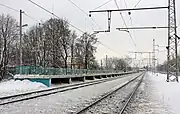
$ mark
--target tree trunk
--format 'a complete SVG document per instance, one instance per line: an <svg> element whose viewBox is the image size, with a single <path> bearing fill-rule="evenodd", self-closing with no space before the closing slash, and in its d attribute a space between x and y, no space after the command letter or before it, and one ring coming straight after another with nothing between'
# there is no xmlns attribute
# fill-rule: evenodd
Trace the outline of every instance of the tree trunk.
<svg viewBox="0 0 180 114"><path fill-rule="evenodd" d="M74 57L74 47L72 43L71 48L71 69L73 69Z"/></svg>

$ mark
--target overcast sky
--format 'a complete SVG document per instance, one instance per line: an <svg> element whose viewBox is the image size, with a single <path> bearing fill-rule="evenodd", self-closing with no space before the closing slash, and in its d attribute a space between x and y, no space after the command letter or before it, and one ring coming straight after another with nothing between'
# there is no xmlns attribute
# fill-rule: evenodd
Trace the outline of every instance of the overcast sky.
<svg viewBox="0 0 180 114"><path fill-rule="evenodd" d="M99 41L108 46L110 49L98 43L98 45L96 56L98 61L106 56L104 55L108 55L108 57L123 57L127 55L134 57L132 54L129 54L129 51L152 51L152 42L153 38L156 39L156 44L163 46L167 45L167 29L155 30L139 30L131 31L134 40L136 44L136 47L134 46L132 41L127 32L120 32L115 29L118 27L125 27L121 18L119 12L113 12L112 15L111 33L101 33L97 34ZM69 22L82 30L93 34L93 30L98 30L102 29L103 30L107 29L107 13L93 13L92 18L96 21L94 22L86 15L67 0L32 0L45 8L53 12L60 17L67 19ZM122 13L125 20L128 26L128 27L135 26L167 26L167 9L160 9L162 10L139 11L131 11L132 25L127 12ZM18 10L22 9L24 11L29 15L38 20L44 21L54 16L51 15L31 3L27 0L0 0L0 4L6 5ZM109 0L71 0L87 13L91 10L95 9L95 8ZM169 0L142 0L137 7L148 7L163 6L167 6ZM126 8L125 1L126 1L128 8L133 8L134 6L139 0L118 0L117 1L120 8ZM1 6L0 7L0 13L10 14L11 15L19 21L19 13ZM117 9L114 0L96 10L105 9ZM180 0L176 0L177 18L177 22L180 26ZM31 19L25 16L23 18L23 23L27 23L29 26L33 25L37 23L37 21ZM166 58L166 52L159 53L160 63L162 63ZM165 51L165 48L160 48L161 51ZM148 55L144 55L144 57L148 57ZM178 34L180 29L178 27ZM76 32L80 35L82 33Z"/></svg>

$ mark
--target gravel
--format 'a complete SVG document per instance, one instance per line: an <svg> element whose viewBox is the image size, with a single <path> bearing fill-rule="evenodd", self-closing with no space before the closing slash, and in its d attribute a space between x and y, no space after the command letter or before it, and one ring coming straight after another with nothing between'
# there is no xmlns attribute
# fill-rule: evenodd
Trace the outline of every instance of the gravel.
<svg viewBox="0 0 180 114"><path fill-rule="evenodd" d="M164 102L159 97L158 92L155 85L153 81L149 79L149 75L147 73L143 81L135 94L136 95L132 98L131 102L126 109L124 113L125 114L174 114L169 110L169 106L164 104Z"/></svg>
<svg viewBox="0 0 180 114"><path fill-rule="evenodd" d="M95 105L85 112L83 113L86 114L116 114L120 113L121 109L125 103L126 100L130 94L133 90L134 88L138 83L140 79L139 77L138 79L137 79L124 87L119 90L113 94L114 95L109 96L101 101L97 104Z"/></svg>
<svg viewBox="0 0 180 114"><path fill-rule="evenodd" d="M42 114L65 114L72 113L78 110L76 109L85 105L83 104L87 104L95 99L96 99L101 95L106 92L120 84L126 82L124 81L130 80L134 77L138 75L139 74L131 74L131 76L127 77L125 77L115 80L107 82L100 84L90 86L69 91L63 93L59 93L52 95L47 96L39 98L21 102L14 103L10 105L6 105L0 106L0 113L5 114Z"/></svg>

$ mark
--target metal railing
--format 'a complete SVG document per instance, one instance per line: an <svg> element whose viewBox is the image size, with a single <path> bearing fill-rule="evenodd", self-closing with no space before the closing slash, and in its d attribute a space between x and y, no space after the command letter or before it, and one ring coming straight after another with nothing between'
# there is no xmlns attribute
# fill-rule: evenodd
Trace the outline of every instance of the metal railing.
<svg viewBox="0 0 180 114"><path fill-rule="evenodd" d="M98 70L82 69L78 69L64 68L60 68L44 67L46 68L35 66L17 66L15 70L15 74L25 74L27 75L32 74L47 75L74 75L87 74L91 74L106 73L116 73L121 72L123 71L113 70Z"/></svg>

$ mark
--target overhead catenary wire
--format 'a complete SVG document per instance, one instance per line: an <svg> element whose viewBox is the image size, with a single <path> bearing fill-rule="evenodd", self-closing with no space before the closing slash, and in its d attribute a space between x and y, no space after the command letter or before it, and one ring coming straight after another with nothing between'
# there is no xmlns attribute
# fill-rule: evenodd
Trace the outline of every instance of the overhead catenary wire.
<svg viewBox="0 0 180 114"><path fill-rule="evenodd" d="M72 1L71 0L67 0L76 7L87 16L89 15L81 8ZM93 24L92 25L93 27ZM93 29L94 31L94 28Z"/></svg>
<svg viewBox="0 0 180 114"><path fill-rule="evenodd" d="M14 11L19 12L19 11L13 8L3 4L0 4L0 6L1 6L5 7Z"/></svg>
<svg viewBox="0 0 180 114"><path fill-rule="evenodd" d="M20 12L18 10L3 4L0 4L0 6L2 6L12 10L16 12ZM24 11L24 15L32 19L33 20L38 22L39 24L40 21L29 15L25 12ZM111 49L111 48L99 41L98 40L99 43L111 51L117 54L119 53L117 53ZM56 17L58 17L59 19L59 17L54 15L55 14L45 9L42 9L53 15ZM67 24L70 24L73 28L73 26L76 28L74 29L80 30L78 31L85 33L83 31L75 27L75 26L69 23ZM42 8L43 8L43 7L42 6Z"/></svg>
<svg viewBox="0 0 180 114"><path fill-rule="evenodd" d="M40 22L40 21L29 15L25 12L24 11L24 15L33 20L38 22L39 24Z"/></svg>
<svg viewBox="0 0 180 114"><path fill-rule="evenodd" d="M126 0L124 0L125 7L127 8L128 6Z"/></svg>
<svg viewBox="0 0 180 114"><path fill-rule="evenodd" d="M131 24L132 27L133 24L131 16L131 12L129 11L128 13ZM127 9L128 7L126 0L124 0L124 2Z"/></svg>
<svg viewBox="0 0 180 114"><path fill-rule="evenodd" d="M89 17L89 14L87 13L75 3L71 0L67 0L70 2L81 11L86 15ZM117 54L119 53L117 53L111 49L111 48L104 44L99 41L98 40L99 43L107 48L111 51ZM95 23L96 23L97 26L101 29L101 28L93 18L91 16L91 20ZM111 1L113 0L109 0L109 2Z"/></svg>
<svg viewBox="0 0 180 114"><path fill-rule="evenodd" d="M89 17L89 14L87 13L74 2L71 0L67 0L76 7L88 17ZM99 24L95 21L95 18L94 20L91 16L90 18L92 21L93 22L97 25L95 26L98 26L99 29L102 29Z"/></svg>
<svg viewBox="0 0 180 114"><path fill-rule="evenodd" d="M103 6L107 4L113 0L109 0L107 1L101 5L93 9L94 10L95 10L102 7Z"/></svg>
<svg viewBox="0 0 180 114"><path fill-rule="evenodd" d="M134 5L134 9L135 8L139 5L142 0L140 0Z"/></svg>
<svg viewBox="0 0 180 114"><path fill-rule="evenodd" d="M119 54L113 50L108 46L107 45L102 43L103 42L97 41L98 43L102 45L108 49L112 52L118 55L121 55Z"/></svg>
<svg viewBox="0 0 180 114"><path fill-rule="evenodd" d="M28 0L28 1L42 9L48 13L49 13L55 17L59 19L61 19L61 18L52 12L48 10L40 5L31 0ZM72 24L68 22L69 25L74 28L83 33L85 32Z"/></svg>
<svg viewBox="0 0 180 114"><path fill-rule="evenodd" d="M56 17L57 18L62 19L54 13L48 10L42 6L38 4L31 0L27 0L30 2L43 10L52 15ZM81 32L81 33L85 33L85 32L74 25L68 22L69 25L75 29ZM98 41L100 44L104 46L108 49L114 52L114 53L119 54L117 53L110 48L106 45L99 41ZM91 37L90 34L89 37Z"/></svg>
<svg viewBox="0 0 180 114"><path fill-rule="evenodd" d="M20 11L9 6L2 4L0 4L0 6L6 7L7 8L16 12L18 12ZM27 14L28 13L24 12L24 15L31 19L35 21L40 22L40 21Z"/></svg>
<svg viewBox="0 0 180 114"><path fill-rule="evenodd" d="M71 0L68 0L68 1L80 10L85 14L88 16L88 14L81 8L75 3Z"/></svg>
<svg viewBox="0 0 180 114"><path fill-rule="evenodd" d="M128 27L123 16L121 12L120 11L120 15L122 19L125 26L125 27L129 28ZM128 32L131 39L135 48L136 48L136 44L130 32ZM117 8L120 9L118 5L116 0L114 0L115 3Z"/></svg>

